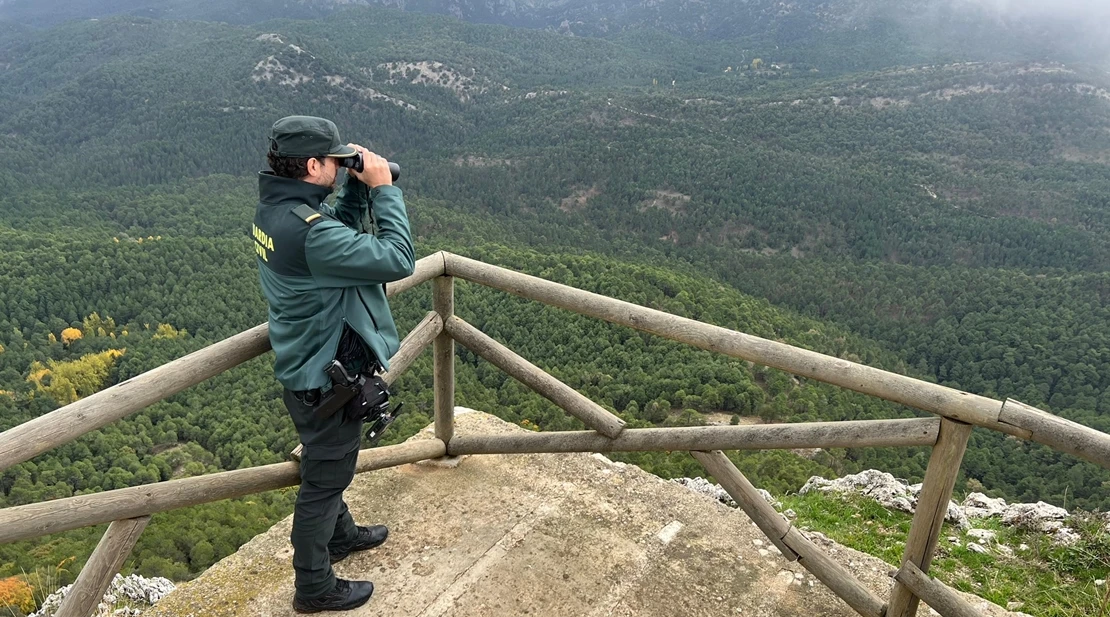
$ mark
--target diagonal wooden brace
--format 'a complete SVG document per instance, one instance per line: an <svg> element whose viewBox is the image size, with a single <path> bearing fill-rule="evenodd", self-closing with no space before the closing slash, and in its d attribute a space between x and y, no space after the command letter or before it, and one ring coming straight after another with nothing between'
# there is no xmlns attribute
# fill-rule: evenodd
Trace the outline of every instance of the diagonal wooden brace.
<svg viewBox="0 0 1110 617"><path fill-rule="evenodd" d="M453 316L445 321L445 329L453 338L475 353L581 420L587 426L609 438L616 438L625 427L625 422L615 415L539 368L457 316Z"/></svg>
<svg viewBox="0 0 1110 617"><path fill-rule="evenodd" d="M112 581L130 554L151 517L147 515L136 518L112 522L83 568L72 588L63 601L54 617L90 617L106 593Z"/></svg>
<svg viewBox="0 0 1110 617"><path fill-rule="evenodd" d="M883 602L845 569L834 561L822 550L814 544L775 510L721 451L707 452L690 452L705 467L789 561L797 561L850 606L865 617L883 617L885 610Z"/></svg>

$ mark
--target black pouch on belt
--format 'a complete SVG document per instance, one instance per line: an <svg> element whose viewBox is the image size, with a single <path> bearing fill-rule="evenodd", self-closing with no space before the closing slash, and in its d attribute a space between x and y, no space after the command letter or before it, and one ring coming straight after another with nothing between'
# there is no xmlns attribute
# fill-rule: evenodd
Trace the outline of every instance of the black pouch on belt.
<svg viewBox="0 0 1110 617"><path fill-rule="evenodd" d="M373 422L388 412L390 395L387 384L380 375L367 376L362 384L360 391L356 396L354 402L347 407L350 419L359 419L369 422Z"/></svg>

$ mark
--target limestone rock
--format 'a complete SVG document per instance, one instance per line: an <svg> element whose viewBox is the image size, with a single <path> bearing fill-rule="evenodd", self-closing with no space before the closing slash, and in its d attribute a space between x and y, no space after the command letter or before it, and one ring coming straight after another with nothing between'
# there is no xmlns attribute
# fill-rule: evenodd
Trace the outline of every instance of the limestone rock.
<svg viewBox="0 0 1110 617"><path fill-rule="evenodd" d="M737 503L732 498L719 484L713 484L700 477L693 478L676 478L671 481L682 485L698 493L709 497L731 507L737 507ZM767 491L762 489L757 489L757 492L769 503L776 508L780 508L782 504Z"/></svg>
<svg viewBox="0 0 1110 617"><path fill-rule="evenodd" d="M966 516L970 518L988 518L996 516L1001 516L1006 509L1007 505L1005 500L1000 498L991 498L981 493L973 492L968 495L964 500L962 505Z"/></svg>
<svg viewBox="0 0 1110 617"><path fill-rule="evenodd" d="M1080 540L1081 536L1069 527L1061 527L1051 534L1053 543L1066 546L1074 544Z"/></svg>
<svg viewBox="0 0 1110 617"><path fill-rule="evenodd" d="M984 546L974 542L970 542L965 546L968 550L976 553L985 554L989 554L989 550Z"/></svg>
<svg viewBox="0 0 1110 617"><path fill-rule="evenodd" d="M888 473L875 470L867 470L856 474L848 475L836 480L828 480L819 476L812 476L799 491L802 496L813 490L828 492L855 493L874 499L885 507L913 514L917 503L917 498L922 486L918 484L908 486ZM946 521L953 523L962 528L971 526L961 508L950 500L946 514Z"/></svg>
<svg viewBox="0 0 1110 617"><path fill-rule="evenodd" d="M94 613L94 617L137 617L142 614L143 610L154 605L175 589L175 585L167 579L159 577L151 578L135 575L124 576L116 574L103 599ZM51 617L61 606L62 602L74 585L66 585L45 598L39 610L27 617Z"/></svg>
<svg viewBox="0 0 1110 617"><path fill-rule="evenodd" d="M1034 504L1010 504L1001 516L1002 523L1007 525L1029 530L1047 533L1053 533L1064 527L1063 522L1068 516L1068 510L1042 502L1038 502Z"/></svg>
<svg viewBox="0 0 1110 617"><path fill-rule="evenodd" d="M1072 544L1080 538L1071 528L1064 526L1069 514L1067 510L1042 502L1031 504L1007 504L1004 499L988 497L981 493L970 493L961 506L950 500L945 520L965 530L971 527L970 519L1000 517L1003 524L1041 533L1050 534L1054 542L1060 544ZM906 485L888 473L871 470L830 481L818 476L811 477L798 493L803 495L814 490L829 492L850 492L873 498L885 507L909 513L914 513L922 484ZM1110 531L1110 514L1106 514L1107 530Z"/></svg>

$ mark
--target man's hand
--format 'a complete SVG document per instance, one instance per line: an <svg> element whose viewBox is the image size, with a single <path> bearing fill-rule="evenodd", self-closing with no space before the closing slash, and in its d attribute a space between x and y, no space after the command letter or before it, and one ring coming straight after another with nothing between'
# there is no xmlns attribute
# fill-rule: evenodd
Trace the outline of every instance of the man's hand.
<svg viewBox="0 0 1110 617"><path fill-rule="evenodd" d="M382 157L357 144L347 144L351 147L356 149L362 154L363 160L363 172L357 172L353 170L347 170L359 180L368 186L374 188L385 185L392 185L392 176L388 166L388 161Z"/></svg>

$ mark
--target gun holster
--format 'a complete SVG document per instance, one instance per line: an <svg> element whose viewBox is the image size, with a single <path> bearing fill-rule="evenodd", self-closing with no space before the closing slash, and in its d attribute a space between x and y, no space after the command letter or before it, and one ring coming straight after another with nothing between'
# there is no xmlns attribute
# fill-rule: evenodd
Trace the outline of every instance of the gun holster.
<svg viewBox="0 0 1110 617"><path fill-rule="evenodd" d="M315 412L319 418L326 419L341 409L345 409L349 420L361 420L371 425L365 437L375 446L384 432L397 417L403 404L398 404L395 409L390 410L388 384L377 374L366 376L359 374L351 376L339 361L333 360L326 371L332 380L332 390L323 399Z"/></svg>
<svg viewBox="0 0 1110 617"><path fill-rule="evenodd" d="M338 411L346 408L350 420L359 419L372 422L388 411L390 394L386 382L378 375L366 376L359 374L352 376L338 360L333 360L326 370L332 381L332 389L322 400L315 412L319 418L326 419Z"/></svg>

